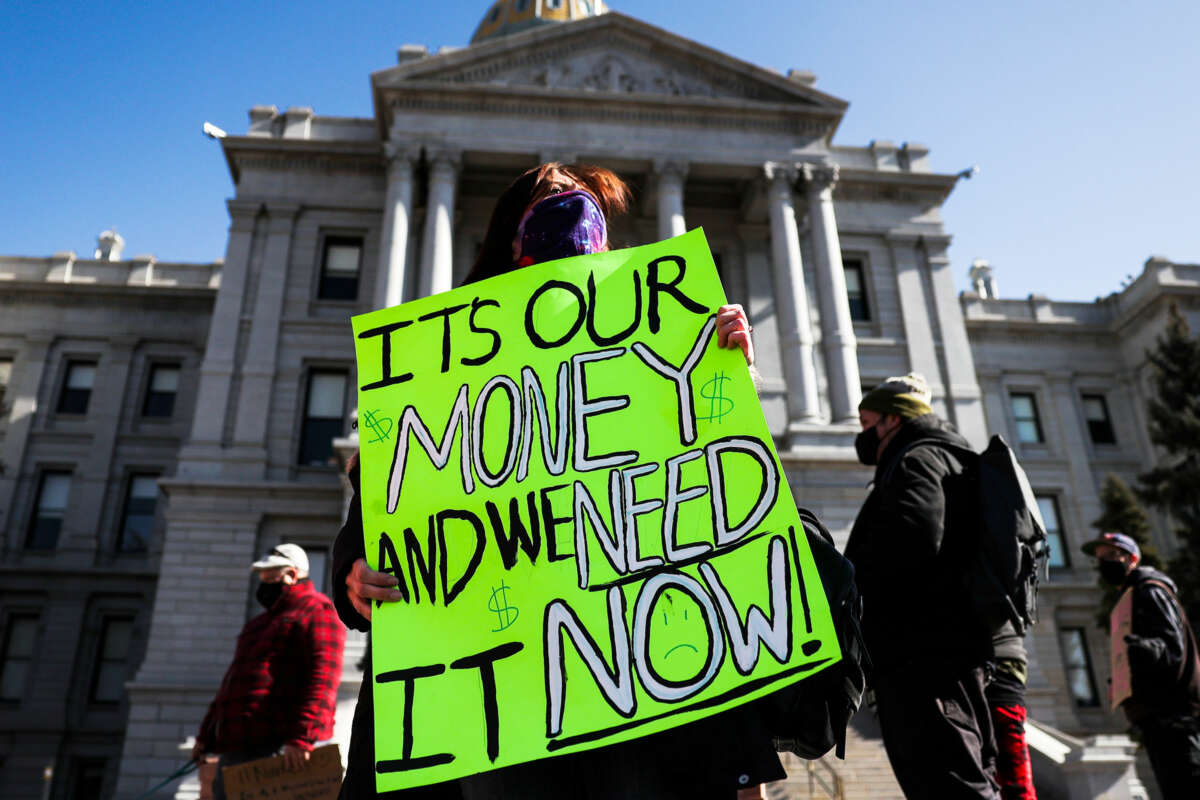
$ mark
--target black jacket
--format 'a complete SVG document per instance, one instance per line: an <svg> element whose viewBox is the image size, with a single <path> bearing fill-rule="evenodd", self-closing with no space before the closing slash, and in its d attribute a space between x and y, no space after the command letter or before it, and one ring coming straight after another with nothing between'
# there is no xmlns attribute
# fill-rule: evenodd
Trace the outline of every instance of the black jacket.
<svg viewBox="0 0 1200 800"><path fill-rule="evenodd" d="M852 528L845 554L852 561L863 604L863 633L876 670L883 674L904 670L929 675L982 665L991 654L991 634L971 621L965 572L975 533L975 491L956 456L939 446L906 447L919 439L938 439L967 449L970 445L949 424L930 414L906 421L888 444L876 468L874 485Z"/></svg>
<svg viewBox="0 0 1200 800"><path fill-rule="evenodd" d="M1150 567L1138 567L1131 571L1122 587L1134 587L1132 629L1128 649L1133 696L1123 704L1129 720L1136 723L1150 717L1200 717L1200 678L1196 642L1176 597L1176 586L1166 575Z"/></svg>
<svg viewBox="0 0 1200 800"><path fill-rule="evenodd" d="M620 798L644 798L691 800L731 800L739 788L786 777L759 709L754 702L668 731L593 750L518 765L448 783L401 792L375 793L374 718L368 661L353 721L346 773L340 797L345 800L385 797L437 800L550 800L569 796L573 800L616 800ZM371 626L350 604L345 581L355 561L365 555L357 465L350 476L355 492L346 519L332 551L332 596L338 613L348 627L366 632Z"/></svg>

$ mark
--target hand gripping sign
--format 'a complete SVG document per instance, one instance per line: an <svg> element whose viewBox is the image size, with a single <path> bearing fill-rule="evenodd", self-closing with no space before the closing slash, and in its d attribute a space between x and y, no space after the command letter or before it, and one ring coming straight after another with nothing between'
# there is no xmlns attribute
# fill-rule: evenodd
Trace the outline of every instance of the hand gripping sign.
<svg viewBox="0 0 1200 800"><path fill-rule="evenodd" d="M726 301L702 230L661 243L533 266L421 300L355 317L365 547L372 567L396 576L404 600L372 609L377 786L380 791L417 786L644 736L728 709L813 674L840 658L826 599L741 351L716 346L715 312Z"/></svg>

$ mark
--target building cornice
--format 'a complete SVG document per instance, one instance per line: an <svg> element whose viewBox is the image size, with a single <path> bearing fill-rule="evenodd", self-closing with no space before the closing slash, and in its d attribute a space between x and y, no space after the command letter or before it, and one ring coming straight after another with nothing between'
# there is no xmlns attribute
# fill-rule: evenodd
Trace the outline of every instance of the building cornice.
<svg viewBox="0 0 1200 800"><path fill-rule="evenodd" d="M324 174L340 173L375 175L385 175L386 160L381 143L376 141L356 141L262 137L258 136L228 136L221 140L227 163L235 184L239 183L242 169L313 172Z"/></svg>
<svg viewBox="0 0 1200 800"><path fill-rule="evenodd" d="M189 287L119 284L47 282L43 281L16 281L0 280L0 290L8 297L15 299L23 295L32 299L59 300L100 299L130 302L142 299L153 299L157 301L167 299L183 303L191 302L197 304L210 305L214 302L218 287Z"/></svg>
<svg viewBox="0 0 1200 800"><path fill-rule="evenodd" d="M671 97L600 92L583 93L533 87L458 85L413 81L394 87L376 88L376 103L381 139L389 137L397 114L448 114L470 116L504 116L538 120L609 122L625 125L668 126L774 133L805 137L811 140L827 137L840 118L840 112L788 104L705 97Z"/></svg>
<svg viewBox="0 0 1200 800"><path fill-rule="evenodd" d="M845 201L932 203L940 205L947 199L957 184L958 176L934 173L868 170L842 167L839 171L839 179L834 188L834 199Z"/></svg>

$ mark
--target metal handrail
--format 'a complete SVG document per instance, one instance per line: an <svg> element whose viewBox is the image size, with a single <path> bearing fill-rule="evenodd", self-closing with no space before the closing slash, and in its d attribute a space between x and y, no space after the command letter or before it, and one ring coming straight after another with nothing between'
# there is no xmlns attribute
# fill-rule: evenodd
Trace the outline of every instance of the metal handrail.
<svg viewBox="0 0 1200 800"><path fill-rule="evenodd" d="M810 800L830 798L830 800L844 800L844 789L842 780L833 767L823 760L811 761L806 761L809 781L809 796ZM823 776L818 773L818 764L827 775ZM818 785L822 791L821 795L816 794Z"/></svg>

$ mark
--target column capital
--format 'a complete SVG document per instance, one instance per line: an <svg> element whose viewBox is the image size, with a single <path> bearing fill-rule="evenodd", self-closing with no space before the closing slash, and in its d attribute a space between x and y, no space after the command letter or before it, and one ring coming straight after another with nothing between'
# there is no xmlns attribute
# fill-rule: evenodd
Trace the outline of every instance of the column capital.
<svg viewBox="0 0 1200 800"><path fill-rule="evenodd" d="M684 160L672 158L656 158L653 162L653 171L661 177L674 177L681 181L685 180L688 172L688 162Z"/></svg>
<svg viewBox="0 0 1200 800"><path fill-rule="evenodd" d="M404 143L388 141L383 144L383 152L390 172L396 169L408 168L409 170L419 162L421 154L421 149L419 145L411 143Z"/></svg>
<svg viewBox="0 0 1200 800"><path fill-rule="evenodd" d="M899 229L893 229L884 232L884 239L890 244L894 246L899 245L905 245L916 246L921 240L921 233Z"/></svg>
<svg viewBox="0 0 1200 800"><path fill-rule="evenodd" d="M443 148L426 148L425 157L433 173L444 173L449 172L456 176L461 166L462 154L461 149Z"/></svg>
<svg viewBox="0 0 1200 800"><path fill-rule="evenodd" d="M768 161L763 164L763 173L768 182L773 186L777 186L781 182L785 183L789 189L795 184L798 176L796 165L784 162Z"/></svg>
<svg viewBox="0 0 1200 800"><path fill-rule="evenodd" d="M801 170L807 186L809 190L819 192L832 187L837 182L839 175L839 167L835 164L817 164L807 163L802 165Z"/></svg>
<svg viewBox="0 0 1200 800"><path fill-rule="evenodd" d="M227 200L227 209L231 219L231 230L245 232L252 231L256 219L262 207L262 203L257 201L250 201L238 200L236 198Z"/></svg>

